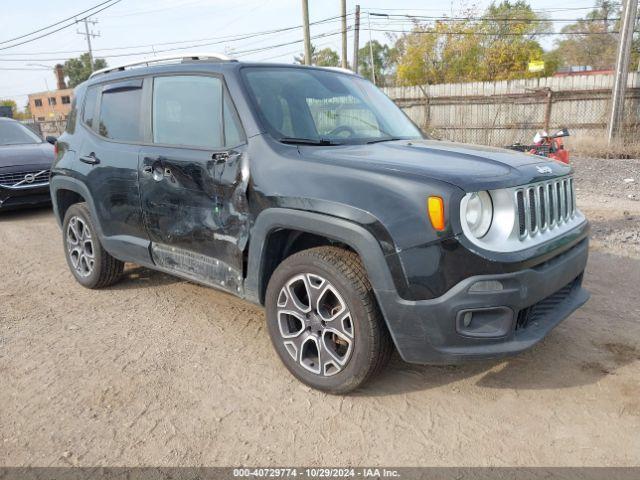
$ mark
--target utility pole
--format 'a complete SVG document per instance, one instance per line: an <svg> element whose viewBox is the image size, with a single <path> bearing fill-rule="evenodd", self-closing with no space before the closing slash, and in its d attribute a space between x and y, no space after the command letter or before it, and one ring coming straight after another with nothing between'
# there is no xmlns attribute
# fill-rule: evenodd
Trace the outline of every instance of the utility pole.
<svg viewBox="0 0 640 480"><path fill-rule="evenodd" d="M94 61L91 43L91 38L100 37L99 31L97 34L89 30L89 23L95 25L99 22L96 20L90 20L86 18L82 21L84 22L85 32L77 31L77 33L86 37L90 62L90 71L93 72L94 66Z"/></svg>
<svg viewBox="0 0 640 480"><path fill-rule="evenodd" d="M304 45L305 51L304 55L305 65L311 65L311 49L310 32L309 21L308 4L308 0L302 0L303 27L304 35Z"/></svg>
<svg viewBox="0 0 640 480"><path fill-rule="evenodd" d="M622 15L622 22L619 35L619 46L616 61L616 68L612 95L611 112L608 128L608 141L609 145L613 144L620 131L624 113L624 106L628 75L631 48L638 5L638 0L626 0L624 4L624 9Z"/></svg>
<svg viewBox="0 0 640 480"><path fill-rule="evenodd" d="M360 23L360 5L356 5L355 8L354 38L353 64L352 67L353 72L357 74L358 72L359 41Z"/></svg>
<svg viewBox="0 0 640 480"><path fill-rule="evenodd" d="M370 18L370 12L367 12L368 19L369 39L369 50L370 56L371 78L374 85L376 85L376 82L375 69L373 52L372 41L371 27Z"/></svg>
<svg viewBox="0 0 640 480"><path fill-rule="evenodd" d="M342 28L342 68L348 68L347 55L347 28L346 5L346 0L341 0L341 6Z"/></svg>

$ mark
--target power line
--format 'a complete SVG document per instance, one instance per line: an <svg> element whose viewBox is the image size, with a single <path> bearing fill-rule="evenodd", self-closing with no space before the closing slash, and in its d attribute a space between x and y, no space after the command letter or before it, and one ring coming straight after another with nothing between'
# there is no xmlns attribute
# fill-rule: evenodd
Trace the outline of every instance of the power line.
<svg viewBox="0 0 640 480"><path fill-rule="evenodd" d="M47 72L51 70L50 68L16 68L10 67L8 68L0 67L0 71L47 71Z"/></svg>
<svg viewBox="0 0 640 480"><path fill-rule="evenodd" d="M556 8L553 7L549 8L531 9L536 12L559 11L567 11L590 10L595 10L598 8L592 7L558 7ZM440 12L443 10L440 8L386 8L376 7L376 10L387 11L408 11L406 10L415 11L436 11ZM612 2L608 5L615 6L619 6L622 4L618 2Z"/></svg>
<svg viewBox="0 0 640 480"><path fill-rule="evenodd" d="M234 55L239 56L246 55L250 54L282 47L304 42L304 39L300 39L291 41L274 45L270 45L253 49L246 50L242 51L238 51L234 52ZM342 33L342 29L331 32L327 32L310 37L310 40L329 37L337 35ZM350 30L350 28L347 29Z"/></svg>
<svg viewBox="0 0 640 480"><path fill-rule="evenodd" d="M266 57L262 57L254 60L258 62L262 62L282 57L286 56L293 55L300 53L300 49L295 50L290 50L281 54L273 55ZM329 42L316 43L313 47L325 47L333 44L333 41L327 41Z"/></svg>
<svg viewBox="0 0 640 480"><path fill-rule="evenodd" d="M571 23L611 21L616 21L621 19L612 17L608 18L582 18L560 19L531 18L505 17L487 17L479 16L453 17L433 16L402 14L389 14L370 11L371 16L383 17L387 18L392 17L399 17L414 20L423 20L444 22L465 21L485 21L506 22L529 23L555 23L562 22Z"/></svg>
<svg viewBox="0 0 640 480"><path fill-rule="evenodd" d="M78 18L73 22L46 33L27 40L22 41L9 46L1 47L0 50L10 49L20 45L26 44L48 36L70 27L79 21L82 21L91 16L101 12L109 8L122 1L123 0L113 0L113 2L98 10L94 11L90 14L83 17Z"/></svg>
<svg viewBox="0 0 640 480"><path fill-rule="evenodd" d="M618 31L598 32L534 32L527 34L512 32L489 32L467 31L452 31L420 30L413 30L409 32L405 30L383 29L378 29L372 28L371 31L393 33L416 34L428 34L451 35L503 36L552 36L557 35L562 36L569 35L573 36L584 35L605 35L618 34ZM637 34L640 30L633 31Z"/></svg>
<svg viewBox="0 0 640 480"><path fill-rule="evenodd" d="M24 38L48 29L55 26L68 21L74 19L78 16L88 12L108 3L109 3L113 0L107 0L88 9L78 13L72 16L59 21L26 34L10 39L0 41L0 44L10 43L10 42Z"/></svg>
<svg viewBox="0 0 640 480"><path fill-rule="evenodd" d="M95 52L122 50L137 48L145 48L166 45L174 45L195 42L214 40L214 42L207 43L193 44L183 47L178 47L169 49L138 52L129 52L118 55L100 55L101 58L111 58L158 53L197 47L208 46L224 43L230 43L249 39L260 36L277 34L299 29L301 25L292 26L250 33L197 39L183 40L172 42L163 42L151 44L106 48L95 50ZM18 59L0 58L0 61L64 61L64 58L42 58L34 59L20 58ZM338 15L311 22L310 25L317 25L334 22L342 17ZM52 54L81 53L85 51L61 51L57 52L24 53L24 55L35 54L33 55ZM17 53L9 53L3 55L21 55ZM348 17L353 14L349 13Z"/></svg>

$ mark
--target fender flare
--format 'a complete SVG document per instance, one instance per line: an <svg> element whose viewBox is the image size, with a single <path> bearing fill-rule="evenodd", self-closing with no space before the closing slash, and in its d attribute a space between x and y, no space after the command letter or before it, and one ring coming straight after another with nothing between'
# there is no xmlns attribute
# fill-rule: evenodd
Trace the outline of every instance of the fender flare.
<svg viewBox="0 0 640 480"><path fill-rule="evenodd" d="M247 277L245 281L245 298L253 303L260 304L261 297L260 293L266 289L262 279L266 261L265 245L270 234L279 229L292 229L322 236L344 243L356 251L361 258L374 291L397 291L383 254L381 246L374 236L363 227L350 221L324 214L285 208L269 208L259 214L251 230L247 266Z"/></svg>
<svg viewBox="0 0 640 480"><path fill-rule="evenodd" d="M59 226L62 227L63 220L57 201L57 195L59 190L67 190L72 191L80 195L85 201L90 211L97 235L103 247L111 256L125 262L131 262L151 268L155 268L149 249L150 242L148 239L135 237L128 235L105 236L98 213L89 190L85 184L76 178L64 176L56 176L51 178L50 183L50 189L54 213Z"/></svg>
<svg viewBox="0 0 640 480"><path fill-rule="evenodd" d="M99 237L103 237L103 231L90 192L84 183L72 177L62 176L55 176L50 179L50 190L54 214L59 226L62 227L63 219L60 212L57 200L57 195L59 190L68 190L76 193L84 199L91 213L93 222L97 228Z"/></svg>

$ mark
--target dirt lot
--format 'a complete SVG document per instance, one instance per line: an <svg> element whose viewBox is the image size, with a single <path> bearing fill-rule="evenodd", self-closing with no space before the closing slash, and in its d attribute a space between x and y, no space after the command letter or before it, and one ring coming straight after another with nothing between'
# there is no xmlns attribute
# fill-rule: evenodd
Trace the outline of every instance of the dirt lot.
<svg viewBox="0 0 640 480"><path fill-rule="evenodd" d="M408 366L395 357L383 376L355 395L335 398L310 390L294 380L280 363L269 343L262 310L222 293L130 265L124 281L104 291L87 291L73 281L63 258L60 233L49 209L0 215L0 465L292 465L542 465L640 465L640 161L577 160L578 202L593 221L594 242L585 283L593 298L532 351L506 361L477 363L458 367Z"/></svg>

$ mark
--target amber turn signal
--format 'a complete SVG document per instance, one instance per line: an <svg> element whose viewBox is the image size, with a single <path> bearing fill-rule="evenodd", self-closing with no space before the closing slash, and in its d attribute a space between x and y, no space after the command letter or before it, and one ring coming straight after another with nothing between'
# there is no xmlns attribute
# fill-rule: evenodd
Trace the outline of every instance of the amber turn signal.
<svg viewBox="0 0 640 480"><path fill-rule="evenodd" d="M427 203L429 216L432 225L435 230L439 231L443 231L445 228L444 207L444 203L442 198L437 196L430 196Z"/></svg>

